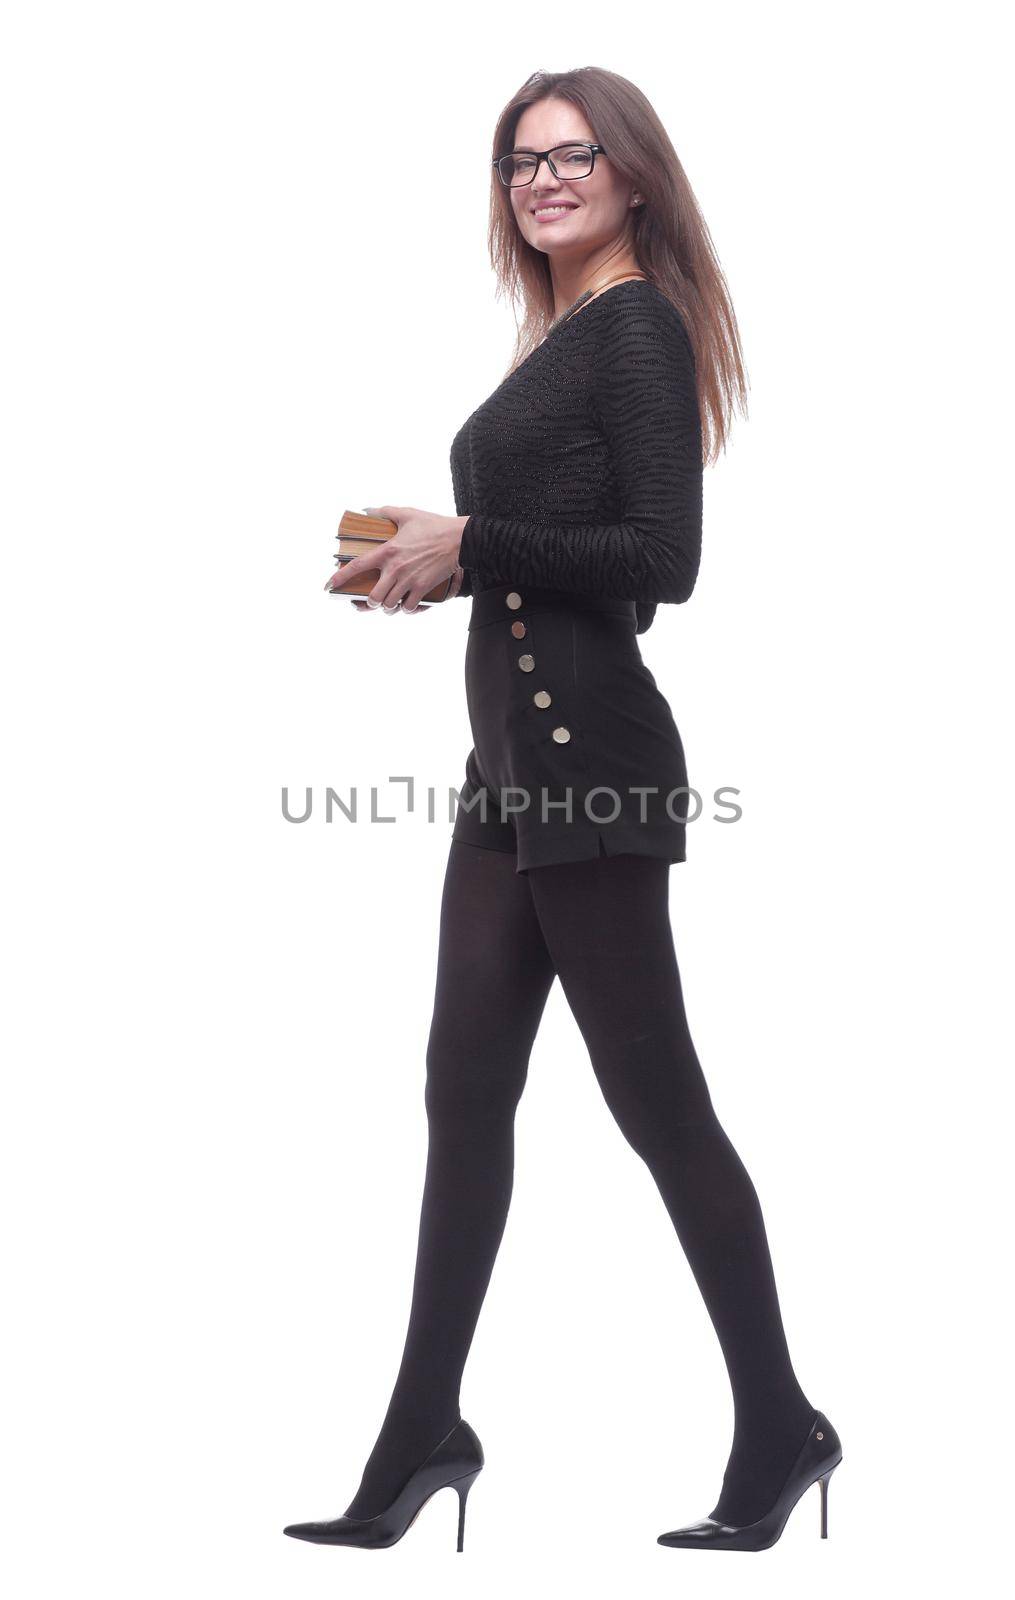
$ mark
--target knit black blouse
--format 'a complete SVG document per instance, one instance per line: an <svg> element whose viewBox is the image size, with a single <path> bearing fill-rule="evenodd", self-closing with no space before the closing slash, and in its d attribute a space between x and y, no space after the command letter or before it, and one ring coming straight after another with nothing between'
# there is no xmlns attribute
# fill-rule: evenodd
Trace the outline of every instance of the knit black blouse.
<svg viewBox="0 0 1015 1600"><path fill-rule="evenodd" d="M554 327L544 340L467 419L451 444L451 465L456 515L468 515L458 557L465 574L461 595L510 582L635 600L639 634L650 627L658 602L686 602L694 587L700 561L702 514L702 438L692 348L678 311L661 291L648 280L631 279L608 288Z"/></svg>

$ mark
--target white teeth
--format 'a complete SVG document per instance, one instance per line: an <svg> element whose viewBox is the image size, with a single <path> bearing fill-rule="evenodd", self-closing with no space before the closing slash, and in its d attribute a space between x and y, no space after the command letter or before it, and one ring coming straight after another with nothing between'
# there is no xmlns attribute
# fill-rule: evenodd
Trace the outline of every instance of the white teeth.
<svg viewBox="0 0 1015 1600"><path fill-rule="evenodd" d="M538 216L550 214L561 214L576 208L569 205L563 205L561 206L551 206L535 208L534 214Z"/></svg>

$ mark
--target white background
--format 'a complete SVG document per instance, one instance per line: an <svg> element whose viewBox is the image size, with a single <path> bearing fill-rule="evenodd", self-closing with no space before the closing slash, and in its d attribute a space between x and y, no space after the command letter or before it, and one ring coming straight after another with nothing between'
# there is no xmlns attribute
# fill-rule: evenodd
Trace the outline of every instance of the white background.
<svg viewBox="0 0 1015 1600"><path fill-rule="evenodd" d="M5 1244L4 1558L19 1596L100 1590L105 1596L400 1594L430 1587L499 1598L525 1587L814 1595L956 1579L995 1557L1007 1445L1002 1176L1009 1165L1009 713L1011 353L1007 75L991 6L925 5L496 8L179 3L15 6L2 38L3 262L5 976L10 992L3 1148ZM743 820L697 823L671 880L672 917L692 1029L719 1112L762 1196L796 1370L845 1441L822 1543L814 1488L769 1553L711 1558L658 1547L655 1536L715 1504L733 1416L721 1353L656 1190L610 1117L558 985L551 996L518 1117L514 1206L463 1384L462 1407L487 1451L455 1554L456 1496L442 1492L389 1552L325 1549L282 1538L285 1522L338 1515L351 1499L386 1405L406 1326L425 1153L423 1086L448 814L470 742L462 676L468 601L412 618L362 615L323 593L342 509L396 503L453 514L448 454L454 431L504 374L515 324L486 258L490 137L500 108L531 71L594 63L624 74L647 92L676 144L727 271L751 381L750 416L706 480L704 560L691 604L661 608L641 647L680 724L693 784L742 790ZM377 800L393 824L323 820L327 785ZM446 809L408 815L391 775L411 773ZM309 823L283 821L281 788L316 795Z"/></svg>

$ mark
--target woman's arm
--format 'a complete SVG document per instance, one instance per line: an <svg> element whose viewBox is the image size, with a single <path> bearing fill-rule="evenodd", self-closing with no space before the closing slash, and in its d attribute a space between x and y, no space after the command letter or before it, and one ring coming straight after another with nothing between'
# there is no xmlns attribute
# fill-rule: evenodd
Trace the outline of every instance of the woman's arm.
<svg viewBox="0 0 1015 1600"><path fill-rule="evenodd" d="M457 560L484 586L509 582L588 593L602 593L646 603L687 601L694 587L700 562L702 511L702 442L691 345L675 307L654 300L636 305L630 303L603 317L593 361L593 403L610 451L622 507L621 520L611 525L551 525L478 514L470 515L464 528Z"/></svg>

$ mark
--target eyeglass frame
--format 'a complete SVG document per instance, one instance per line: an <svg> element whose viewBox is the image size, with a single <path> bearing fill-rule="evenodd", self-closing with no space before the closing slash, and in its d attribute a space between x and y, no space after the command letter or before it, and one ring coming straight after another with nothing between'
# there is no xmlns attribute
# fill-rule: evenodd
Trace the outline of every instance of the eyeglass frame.
<svg viewBox="0 0 1015 1600"><path fill-rule="evenodd" d="M577 140L563 142L542 152L537 152L528 150L507 152L500 157L493 159L493 164L504 187L525 187L536 181L542 161L546 160L552 175L558 179L562 176L557 172L550 159L554 151L578 147L590 150L591 162L589 172L573 178L565 178L565 181L583 181L594 173L597 154L607 154L602 145ZM500 171L499 164L504 158L517 155L536 156L536 166L531 178L524 183L512 184L506 183Z"/></svg>

